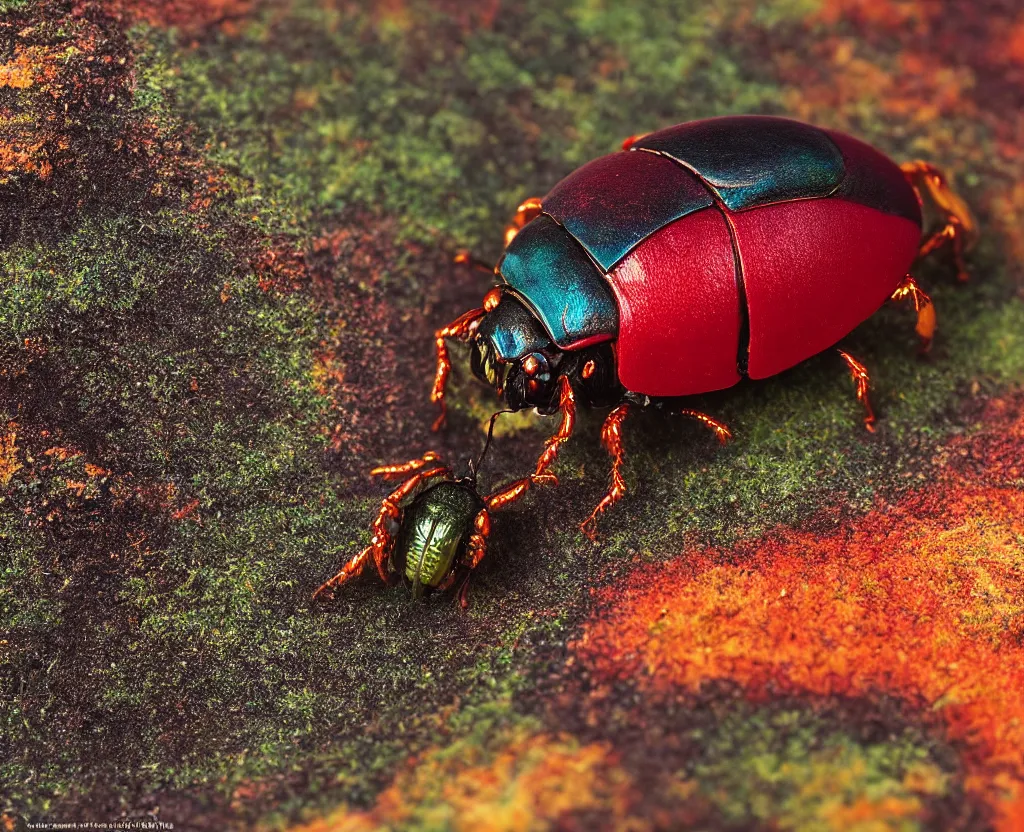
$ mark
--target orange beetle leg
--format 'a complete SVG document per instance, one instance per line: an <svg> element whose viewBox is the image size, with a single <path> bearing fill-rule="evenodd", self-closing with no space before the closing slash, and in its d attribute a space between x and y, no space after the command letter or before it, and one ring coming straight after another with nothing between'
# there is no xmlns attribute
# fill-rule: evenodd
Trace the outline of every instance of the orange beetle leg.
<svg viewBox="0 0 1024 832"><path fill-rule="evenodd" d="M542 200L537 197L533 197L524 201L517 207L516 212L510 223L506 228L504 234L504 241L505 247L509 245L521 229L540 214L542 210Z"/></svg>
<svg viewBox="0 0 1024 832"><path fill-rule="evenodd" d="M343 584L362 573L366 566L373 549L371 545L352 557L335 576L320 586L312 595L312 600L317 600L326 593L333 595L334 588Z"/></svg>
<svg viewBox="0 0 1024 832"><path fill-rule="evenodd" d="M623 141L621 146L622 150L627 151L638 141L650 134L648 133L644 133L640 134L636 134L628 137Z"/></svg>
<svg viewBox="0 0 1024 832"><path fill-rule="evenodd" d="M611 482L608 491L589 517L581 525L581 531L592 540L596 540L596 524L598 516L621 499L626 494L626 486L620 470L624 460L624 452L622 440L622 425L629 411L629 404L624 403L613 409L606 419L602 427L602 442L612 458Z"/></svg>
<svg viewBox="0 0 1024 832"><path fill-rule="evenodd" d="M485 262L473 256L469 250L459 250L453 258L453 262L458 265L467 265L479 271L493 275L495 271L494 267L490 266Z"/></svg>
<svg viewBox="0 0 1024 832"><path fill-rule="evenodd" d="M428 451L420 458L401 464L388 465L376 467L370 471L370 476L380 476L386 479L394 478L419 469L430 463L438 460L439 456L435 451Z"/></svg>
<svg viewBox="0 0 1024 832"><path fill-rule="evenodd" d="M869 397L870 379L866 367L846 352L839 350L839 354L848 367L855 385L856 397L865 409L864 426L870 432L874 432L876 419Z"/></svg>
<svg viewBox="0 0 1024 832"><path fill-rule="evenodd" d="M451 363L446 343L446 338L453 338L463 341L468 340L485 314L484 308L480 307L467 312L450 324L435 332L437 365L434 384L430 400L440 406L440 413L432 426L435 431L440 429L444 424L446 415L445 390L451 367Z"/></svg>
<svg viewBox="0 0 1024 832"><path fill-rule="evenodd" d="M938 168L926 162L916 161L900 165L905 177L914 189L923 205L929 202L940 214L942 226L921 245L917 259L924 258L947 242L951 244L959 282L966 282L969 278L964 259L964 253L974 246L978 236L978 226L967 204L951 187L947 176Z"/></svg>
<svg viewBox="0 0 1024 832"><path fill-rule="evenodd" d="M566 377L562 376L560 382L560 402L561 422L557 432L547 440L545 449L539 458L533 477L546 477L552 482L557 484L557 480L552 475L546 474L546 469L552 465L557 457L561 444L570 438L575 426L575 399L571 385Z"/></svg>
<svg viewBox="0 0 1024 832"><path fill-rule="evenodd" d="M479 564L486 555L487 545L487 540L491 530L489 510L485 507L475 516L474 529L469 539L463 563L468 572L459 591L459 603L462 609L466 609L468 605L468 590L471 573Z"/></svg>
<svg viewBox="0 0 1024 832"><path fill-rule="evenodd" d="M723 423L702 412L690 409L685 409L680 411L681 415L689 416L714 431L716 437L721 444L725 444L732 438L732 434L729 428Z"/></svg>
<svg viewBox="0 0 1024 832"><path fill-rule="evenodd" d="M911 300L918 315L915 330L921 338L921 352L927 352L931 347L937 324L935 308L931 299L920 287L911 275L907 274L904 279L891 296L891 300L898 301Z"/></svg>

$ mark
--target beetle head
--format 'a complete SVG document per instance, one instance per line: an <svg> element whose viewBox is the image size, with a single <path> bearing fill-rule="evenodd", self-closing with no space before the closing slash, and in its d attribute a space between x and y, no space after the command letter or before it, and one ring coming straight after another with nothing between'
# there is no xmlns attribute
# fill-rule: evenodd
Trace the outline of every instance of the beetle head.
<svg viewBox="0 0 1024 832"><path fill-rule="evenodd" d="M485 302L486 313L476 330L472 342L471 369L478 378L493 387L513 411L533 407L546 411L553 409L556 400L558 370L564 354L552 341L537 318L516 298L508 292L500 293L500 301L492 293Z"/></svg>
<svg viewBox="0 0 1024 832"><path fill-rule="evenodd" d="M472 337L471 368L476 377L492 386L512 410L535 408L546 415L554 412L558 405L559 376L567 376L580 401L592 406L603 406L617 402L624 392L617 378L614 349L609 341L578 350L563 350L554 343L539 320L521 301L508 291L491 293L485 300L485 313Z"/></svg>

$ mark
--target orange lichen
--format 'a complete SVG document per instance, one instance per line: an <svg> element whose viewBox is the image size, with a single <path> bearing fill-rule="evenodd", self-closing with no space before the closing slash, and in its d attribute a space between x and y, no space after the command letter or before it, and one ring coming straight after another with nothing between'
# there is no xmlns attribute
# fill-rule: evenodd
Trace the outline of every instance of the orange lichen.
<svg viewBox="0 0 1024 832"><path fill-rule="evenodd" d="M22 51L12 60L0 66L0 88L7 87L17 89L24 89L30 87L34 80L33 63L30 55Z"/></svg>
<svg viewBox="0 0 1024 832"><path fill-rule="evenodd" d="M731 552L697 551L663 565L643 567L604 593L575 650L599 679L637 679L650 691L697 690L705 683L723 679L740 685L753 700L780 694L868 697L883 693L900 697L934 721L963 749L967 793L991 805L1001 829L1011 829L1024 809L1024 546L1024 489L1019 488L1019 460L1024 452L1024 418L1018 417L966 445L954 445L936 482L825 537L787 528ZM972 458L971 447L979 449L987 462L977 471L961 460Z"/></svg>
<svg viewBox="0 0 1024 832"><path fill-rule="evenodd" d="M941 12L939 5L931 0L924 2L917 0L824 0L817 16L824 22L833 25L841 20L853 20L868 25L889 28L901 28L916 21L925 20Z"/></svg>
<svg viewBox="0 0 1024 832"><path fill-rule="evenodd" d="M997 155L1004 174L973 200L979 213L992 217L991 227L1002 233L1017 261L1024 259L1024 199L1018 185L1024 178L1024 119L1017 104L1024 58L1024 20L1012 4L953 0L824 0L819 10L807 18L803 44L798 49L781 42L773 52L778 79L787 86L783 94L787 109L798 118L863 134L866 123L882 124L887 131L901 129L915 137L914 152L932 161L957 160L961 168L986 169ZM1018 282L1024 287L1024 274L1017 273Z"/></svg>
<svg viewBox="0 0 1024 832"><path fill-rule="evenodd" d="M17 445L17 423L9 422L4 433L0 433L0 485L7 486L13 477L23 466L20 460Z"/></svg>
<svg viewBox="0 0 1024 832"><path fill-rule="evenodd" d="M254 259L252 265L259 278L259 288L265 292L273 290L286 293L296 291L308 282L309 276L303 252L287 239L280 239L261 251Z"/></svg>
<svg viewBox="0 0 1024 832"><path fill-rule="evenodd" d="M1020 65L1024 65L1024 17L1023 15L1011 29L1007 36L1005 54L1009 60Z"/></svg>
<svg viewBox="0 0 1024 832"><path fill-rule="evenodd" d="M595 813L611 828L642 832L652 825L632 815L641 798L629 775L620 766L607 743L581 745L568 737L518 732L493 755L470 743L458 743L459 754L440 748L412 761L379 796L373 808L364 812L343 810L293 832L361 832L365 830L407 828L411 825L479 832L510 832L566 828L563 824L579 813Z"/></svg>

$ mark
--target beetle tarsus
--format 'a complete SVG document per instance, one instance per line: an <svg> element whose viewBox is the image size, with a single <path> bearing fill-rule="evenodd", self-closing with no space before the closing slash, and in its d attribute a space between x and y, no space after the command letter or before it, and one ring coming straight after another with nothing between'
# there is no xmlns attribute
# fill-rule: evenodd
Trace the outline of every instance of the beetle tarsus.
<svg viewBox="0 0 1024 832"><path fill-rule="evenodd" d="M856 398L862 405L865 411L864 426L870 432L874 432L876 419L869 397L870 378L865 366L848 353L842 350L837 351L848 367L852 379L855 385Z"/></svg>
<svg viewBox="0 0 1024 832"><path fill-rule="evenodd" d="M453 262L458 265L466 265L477 270L493 276L494 272L494 268L482 260L473 256L469 250L459 250L453 258Z"/></svg>
<svg viewBox="0 0 1024 832"><path fill-rule="evenodd" d="M934 305L931 299L919 286L911 274L907 274L904 279L891 296L892 301L911 301L917 314L917 321L915 330L921 339L920 351L925 354L930 350L933 340L937 325L936 313Z"/></svg>
<svg viewBox="0 0 1024 832"><path fill-rule="evenodd" d="M538 475L534 475L515 481L501 490L484 498L485 505L492 511L500 510L521 498L533 485L548 484L557 485L557 479L553 474L545 473Z"/></svg>
<svg viewBox="0 0 1024 832"><path fill-rule="evenodd" d="M725 424L702 412L690 409L685 409L680 411L681 414L692 418L696 420L713 431L720 444L725 445L731 440L732 436L731 430Z"/></svg>
<svg viewBox="0 0 1024 832"><path fill-rule="evenodd" d="M901 169L923 204L931 203L941 216L942 226L928 237L922 244L918 253L918 260L922 259L948 242L951 246L957 270L958 282L966 282L969 278L963 254L972 248L978 237L978 226L967 204L952 188L946 175L937 167L921 160L902 164Z"/></svg>
<svg viewBox="0 0 1024 832"><path fill-rule="evenodd" d="M524 226L542 213L542 200L538 197L531 197L524 201L518 206L510 224L506 227L504 235L504 243L507 247Z"/></svg>
<svg viewBox="0 0 1024 832"><path fill-rule="evenodd" d="M402 464L379 466L370 471L370 476L380 476L385 479L391 479L417 470L432 462L436 462L440 456L435 451L428 451L421 457Z"/></svg>
<svg viewBox="0 0 1024 832"><path fill-rule="evenodd" d="M596 525L598 516L621 499L626 494L626 485L621 470L624 460L624 451L622 437L622 426L631 406L624 402L613 409L603 423L601 435L602 443L612 457L611 481L608 491L588 518L580 526L581 531L591 540L596 540Z"/></svg>

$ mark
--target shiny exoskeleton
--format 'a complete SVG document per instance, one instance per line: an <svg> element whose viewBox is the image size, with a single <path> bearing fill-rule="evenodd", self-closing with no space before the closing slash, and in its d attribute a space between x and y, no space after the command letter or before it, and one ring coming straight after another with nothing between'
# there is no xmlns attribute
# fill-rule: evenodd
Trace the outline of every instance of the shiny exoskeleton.
<svg viewBox="0 0 1024 832"><path fill-rule="evenodd" d="M477 490L476 465L471 466L468 476L456 476L450 468L440 462L436 453L430 451L422 457L402 464L377 467L370 475L391 479L406 477L405 481L384 499L373 526L370 544L344 564L340 571L313 593L315 599L332 594L334 589L362 573L371 560L384 583L404 582L416 599L436 590L443 591L460 582L459 601L465 608L469 576L485 556L491 527L491 514L515 502L533 486L553 479L552 475L531 476L514 482L487 496L481 496Z"/></svg>
<svg viewBox="0 0 1024 832"><path fill-rule="evenodd" d="M611 490L584 525L589 532L598 513L623 496L621 426L631 405L725 389L743 380L770 377L834 345L890 299L911 301L917 313L917 329L926 350L935 331L934 307L908 271L916 260L948 242L963 280L967 277L961 256L977 236L973 217L939 170L921 161L899 166L874 148L847 135L782 118L741 115L687 123L626 141L622 151L591 161L561 181L543 198L524 201L507 231L505 251L495 270L499 281L481 305L437 332L438 366L432 399L442 405L450 364L445 339L452 338L470 343L472 370L514 410L533 406L543 413L561 412L562 422L536 465L535 475L543 474L571 433L577 404L612 408L601 435L614 459ZM872 430L867 371L852 355L841 352L866 411L865 425ZM727 429L706 415L688 411L727 438ZM923 207L938 216L936 228L925 227Z"/></svg>

